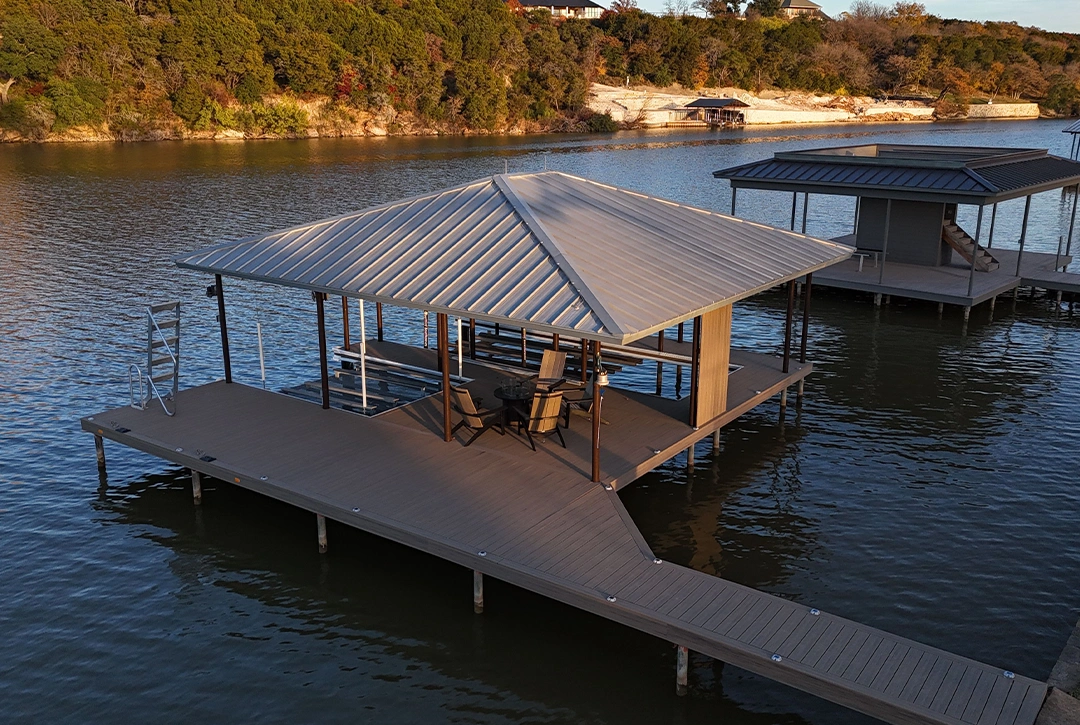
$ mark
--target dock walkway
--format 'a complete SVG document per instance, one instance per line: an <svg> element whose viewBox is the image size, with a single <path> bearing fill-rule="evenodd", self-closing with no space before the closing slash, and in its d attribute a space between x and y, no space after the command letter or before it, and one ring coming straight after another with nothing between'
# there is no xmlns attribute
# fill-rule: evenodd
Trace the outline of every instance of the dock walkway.
<svg viewBox="0 0 1080 725"><path fill-rule="evenodd" d="M989 272L976 271L970 296L968 292L970 265L962 260L943 266L918 265L889 261L884 263L884 275L879 276L881 268L869 259L863 259L861 266L858 258L843 261L814 274L813 281L816 286L846 289L967 307L977 305L1022 286L1028 286L1055 291L1080 292L1080 274L1054 270L1055 262L1064 265L1071 262L1071 256L1025 251L1021 261L1020 274L1016 276L1017 250L994 248L990 251L1000 263L999 269ZM854 244L853 234L833 239L842 243Z"/></svg>
<svg viewBox="0 0 1080 725"><path fill-rule="evenodd" d="M517 437L488 434L468 448L435 435L438 406L431 397L374 417L321 408L303 400L238 384L218 382L179 392L175 418L152 409L119 408L82 419L84 430L445 559L890 722L907 724L1032 725L1047 693L1044 684L671 563L657 561L613 490L712 432L722 421L696 430L649 403L677 406L686 404L612 389L605 392L603 479L611 488L591 483L586 475L588 427L579 421L568 430L566 451L550 441L535 454ZM748 408L806 374L808 365L783 375L777 359L743 352L743 368L731 376L733 407ZM487 374L473 366L466 374L482 385ZM750 396L736 392L741 374Z"/></svg>

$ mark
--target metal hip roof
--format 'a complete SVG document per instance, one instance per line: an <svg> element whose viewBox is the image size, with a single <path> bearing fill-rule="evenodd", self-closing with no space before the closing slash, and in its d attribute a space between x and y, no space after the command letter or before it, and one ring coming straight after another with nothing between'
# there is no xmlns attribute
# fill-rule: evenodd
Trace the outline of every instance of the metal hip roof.
<svg viewBox="0 0 1080 725"><path fill-rule="evenodd" d="M624 343L849 257L851 248L556 172L494 177L346 215L179 256L175 263L186 268L339 294L619 343Z"/></svg>

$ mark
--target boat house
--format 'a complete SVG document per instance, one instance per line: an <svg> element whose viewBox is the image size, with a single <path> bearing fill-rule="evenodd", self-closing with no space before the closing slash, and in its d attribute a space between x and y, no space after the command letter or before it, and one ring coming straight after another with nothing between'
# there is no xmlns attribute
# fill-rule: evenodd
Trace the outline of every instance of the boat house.
<svg viewBox="0 0 1080 725"><path fill-rule="evenodd" d="M857 201L852 233L835 239L858 248L852 260L819 274L814 281L825 286L872 292L878 305L885 295L963 306L966 318L972 306L1025 286L1080 293L1080 276L1062 271L1069 265L1076 217L1076 194L1072 197L1071 224L1056 254L1024 251L1032 195L1080 184L1080 163L1048 154L1046 149L995 148L881 144L867 144L776 153L773 158L713 172L715 177L730 180L734 216L738 189L764 189L792 193L791 229L795 229L798 197L803 196L802 227L804 233L810 194L855 196ZM1015 250L993 247L999 203L1020 198L1026 199L1021 233ZM977 207L977 221L973 229L964 229L958 224L957 210L962 204Z"/></svg>
<svg viewBox="0 0 1080 725"><path fill-rule="evenodd" d="M346 215L183 254L175 262L207 277L221 332L224 380L177 390L179 319L158 323L156 308L148 310L148 363L171 361L159 375L136 369L152 392L121 407L85 417L81 426L94 435L102 468L106 438L190 469L194 499L201 502L204 475L250 489L314 513L320 550L327 549L327 518L432 554L472 571L474 610L483 611L485 574L675 643L677 689L685 692L690 649L891 722L1032 725L1047 692L1046 684L656 558L625 509L616 491L685 450L692 466L694 445L808 375L808 315L812 277L850 256L852 248L556 172L497 176ZM312 294L311 357L321 365L320 379L284 395L234 381L230 361L226 277L307 290ZM786 284L788 312L769 349L745 350L732 343L739 301ZM411 309L417 320L435 318L434 346L388 340L381 313L388 305ZM342 366L331 371L325 304L331 297L359 314L359 337L347 317L335 352ZM800 335L794 332L795 279L805 279ZM158 382L178 392L158 395ZM376 331L367 335L372 304Z"/></svg>
<svg viewBox="0 0 1080 725"><path fill-rule="evenodd" d="M736 98L698 98L685 106L689 111L688 118L701 121L711 126L730 127L736 127L745 125L745 116L742 110L750 107L748 104Z"/></svg>

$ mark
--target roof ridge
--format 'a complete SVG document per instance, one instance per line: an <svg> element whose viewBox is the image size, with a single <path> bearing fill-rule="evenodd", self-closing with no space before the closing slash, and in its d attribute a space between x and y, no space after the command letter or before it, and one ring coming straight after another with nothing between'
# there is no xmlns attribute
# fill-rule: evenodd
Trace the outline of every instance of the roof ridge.
<svg viewBox="0 0 1080 725"><path fill-rule="evenodd" d="M991 182L975 170L965 166L963 169L969 176L979 183L983 184L986 189L993 193L1002 193L1003 190L995 184ZM993 168L991 167L979 167L982 168ZM1020 163L1018 161L1010 163ZM999 164L1002 165L1009 165L1007 164Z"/></svg>
<svg viewBox="0 0 1080 725"><path fill-rule="evenodd" d="M506 175L498 174L491 177L495 184L545 250L555 261L556 265L567 277L572 287L589 304L592 311L612 335L623 335L624 333L611 314L585 283L580 274L560 247L529 207L526 201L520 197L507 180Z"/></svg>

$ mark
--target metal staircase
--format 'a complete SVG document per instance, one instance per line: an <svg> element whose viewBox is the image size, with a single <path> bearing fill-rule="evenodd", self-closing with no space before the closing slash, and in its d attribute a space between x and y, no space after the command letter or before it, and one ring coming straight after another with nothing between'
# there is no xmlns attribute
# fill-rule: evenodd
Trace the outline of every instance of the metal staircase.
<svg viewBox="0 0 1080 725"><path fill-rule="evenodd" d="M145 371L134 363L129 368L129 390L132 407L144 409L155 399L159 401L166 414L170 416L175 415L175 402L178 391L179 378L180 332L180 305L178 301L159 304L147 307L147 358Z"/></svg>
<svg viewBox="0 0 1080 725"><path fill-rule="evenodd" d="M963 258L970 264L972 260L973 249L976 255L975 269L984 272L994 271L1000 267L999 263L988 250L980 245L952 220L946 220L943 225L942 232L942 239Z"/></svg>

